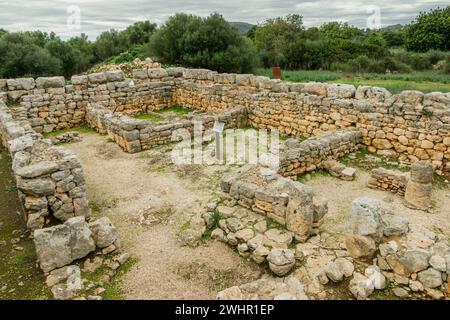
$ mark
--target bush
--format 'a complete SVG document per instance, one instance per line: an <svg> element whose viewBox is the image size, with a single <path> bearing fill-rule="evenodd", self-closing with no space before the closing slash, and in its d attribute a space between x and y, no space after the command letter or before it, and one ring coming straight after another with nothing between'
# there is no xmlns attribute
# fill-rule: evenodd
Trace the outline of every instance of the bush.
<svg viewBox="0 0 450 320"><path fill-rule="evenodd" d="M182 14L177 14L169 19L152 37L149 44L146 48L149 55L155 56L161 63L213 69L220 72L249 72L255 66L257 55L253 47L251 40L245 40L239 33L237 29L232 26L219 14L213 14L206 18L203 18L192 15Z"/></svg>
<svg viewBox="0 0 450 320"><path fill-rule="evenodd" d="M438 8L425 13L421 13L411 24L406 27L405 46L408 50L414 51L425 52L431 49L443 50L446 51L450 50L450 5L445 8Z"/></svg>

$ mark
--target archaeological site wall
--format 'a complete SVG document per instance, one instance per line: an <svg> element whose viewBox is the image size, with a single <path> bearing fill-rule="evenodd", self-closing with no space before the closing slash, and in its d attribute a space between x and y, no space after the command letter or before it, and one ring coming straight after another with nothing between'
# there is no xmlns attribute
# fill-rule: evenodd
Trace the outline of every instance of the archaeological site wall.
<svg viewBox="0 0 450 320"><path fill-rule="evenodd" d="M431 162L438 173L448 173L450 169L450 94L436 93L423 94L417 91L407 91L393 95L384 88L338 84L310 83L290 83L253 75L221 74L209 70L176 68L152 68L133 71L133 79L125 79L121 70L73 77L68 85L62 77L0 80L0 96L12 106L11 111L15 119L27 119L36 132L46 132L79 124L85 121L87 106L91 104L103 105L113 112L120 112L126 115L139 114L166 107L171 104L179 104L185 107L212 112L219 112L245 106L249 124L258 128L276 128L283 134L295 136L314 136L321 132L353 127L362 133L362 142L371 151L408 162L425 161Z"/></svg>
<svg viewBox="0 0 450 320"><path fill-rule="evenodd" d="M90 213L85 187L85 183L82 166L79 160L74 154L63 148L55 146L48 140L43 139L42 135L34 131L28 122L14 120L10 109L0 100L0 134L3 144L9 152L12 158L12 169L16 179L19 196L23 206L28 228L34 230L42 228L53 220L65 221L76 216L89 217Z"/></svg>

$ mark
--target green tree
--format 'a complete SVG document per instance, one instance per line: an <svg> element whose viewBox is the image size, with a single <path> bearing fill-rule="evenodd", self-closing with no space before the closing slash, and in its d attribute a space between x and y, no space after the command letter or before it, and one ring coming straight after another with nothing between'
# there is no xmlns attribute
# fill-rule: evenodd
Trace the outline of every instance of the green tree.
<svg viewBox="0 0 450 320"><path fill-rule="evenodd" d="M425 52L431 49L434 49L446 51L450 50L450 5L445 8L438 8L425 13L419 14L413 22L406 27L405 42L405 46L408 50L421 52Z"/></svg>
<svg viewBox="0 0 450 320"><path fill-rule="evenodd" d="M126 39L123 34L116 30L112 29L113 30L106 31L100 34L97 38L94 44L94 51L97 58L101 61L105 60L110 57L118 54L122 52L127 50L127 43Z"/></svg>
<svg viewBox="0 0 450 320"><path fill-rule="evenodd" d="M322 25L319 30L324 37L333 40L341 39L354 40L364 35L364 32L362 30L350 25L346 22L347 23L337 22L330 22Z"/></svg>
<svg viewBox="0 0 450 320"><path fill-rule="evenodd" d="M0 77L6 78L10 78L28 76L32 76L36 77L41 76L57 75L62 73L62 64L60 60L54 57L45 49L37 45L43 38L35 37L36 33L22 32L16 32L14 33L7 33L0 38Z"/></svg>
<svg viewBox="0 0 450 320"><path fill-rule="evenodd" d="M204 18L187 14L179 13L172 17L153 35L147 48L150 54L154 56L162 62L169 64L180 64L185 66L209 68L221 72L245 72L250 70L255 64L256 53L253 48L251 40L245 40L239 33L237 29L232 26L220 15L216 13Z"/></svg>
<svg viewBox="0 0 450 320"><path fill-rule="evenodd" d="M137 22L129 26L123 31L121 33L127 46L130 47L135 44L144 44L149 42L152 35L156 30L156 24L150 23L150 21L143 21L141 22Z"/></svg>
<svg viewBox="0 0 450 320"><path fill-rule="evenodd" d="M260 50L263 61L266 66L272 66L276 65L296 67L300 54L296 54L295 51L300 49L304 39L304 33L305 29L303 23L303 18L299 15L288 15L286 18L278 17L274 19L269 19L257 27L254 37L256 47Z"/></svg>

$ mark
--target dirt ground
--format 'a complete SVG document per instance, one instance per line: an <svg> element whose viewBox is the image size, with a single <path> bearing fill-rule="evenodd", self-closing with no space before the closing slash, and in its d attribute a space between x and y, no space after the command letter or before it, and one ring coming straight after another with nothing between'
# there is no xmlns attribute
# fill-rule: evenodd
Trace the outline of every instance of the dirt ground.
<svg viewBox="0 0 450 320"><path fill-rule="evenodd" d="M311 186L316 194L320 195L328 199L328 205L329 209L322 230L332 233L344 234L349 228L347 219L351 203L356 198L364 196L380 200L384 209L393 214L407 219L410 223L430 230L431 231L444 234L450 237L450 192L448 187L434 188L432 196L432 208L428 211L414 210L406 207L403 203L403 197L385 191L368 188L367 183L370 177L370 173L358 167L357 175L354 181L342 181L327 175L316 175L312 174L305 184Z"/></svg>
<svg viewBox="0 0 450 320"><path fill-rule="evenodd" d="M175 170L171 169L165 148L133 154L124 153L118 145L109 141L107 137L93 133L83 134L83 141L63 146L77 154L82 162L86 179L87 190L94 216L108 216L117 227L125 250L137 258L137 262L126 275L123 280L123 289L127 299L214 299L217 292L228 287L258 279L262 271L257 265L246 261L225 244L214 241L208 241L195 248L181 246L177 241L177 235L186 217L198 212L203 212L215 189L222 173L227 170L224 166L202 168L193 166L179 167Z"/></svg>
<svg viewBox="0 0 450 320"><path fill-rule="evenodd" d="M205 241L197 248L181 246L176 237L188 216L204 211L206 204L217 195L220 176L233 168L224 166L175 166L170 163L170 148L166 146L136 154L127 154L105 136L94 133L84 133L83 141L64 146L77 154L82 162L85 174L88 194L94 216L109 216L117 227L125 249L137 258L137 262L124 277L122 286L127 299L214 299L217 292L228 287L245 283L259 278L264 271L261 267L240 257L238 253L223 243L214 241ZM450 236L450 193L447 187L435 188L433 195L433 208L428 212L409 209L403 205L402 198L384 191L369 189L366 185L370 175L368 171L359 168L355 182L349 182L321 174L309 174L303 182L312 186L316 194L323 196L329 200L329 212L320 231L333 235L343 235L348 229L347 218L351 202L357 197L366 196L380 200L391 213L405 217L410 223Z"/></svg>

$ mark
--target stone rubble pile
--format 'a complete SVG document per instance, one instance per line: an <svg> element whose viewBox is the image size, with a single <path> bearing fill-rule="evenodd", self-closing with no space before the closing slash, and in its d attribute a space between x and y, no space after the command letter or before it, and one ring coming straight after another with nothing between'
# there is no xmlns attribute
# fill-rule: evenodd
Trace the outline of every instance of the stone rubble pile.
<svg viewBox="0 0 450 320"><path fill-rule="evenodd" d="M55 145L69 143L74 142L78 142L82 141L82 139L81 135L77 132L68 132L63 134L55 136L50 138L50 140L54 146Z"/></svg>
<svg viewBox="0 0 450 320"><path fill-rule="evenodd" d="M308 300L308 298L304 291L303 285L294 277L288 277L281 279L279 278L265 277L258 280L237 286L231 287L219 292L217 295L217 300Z"/></svg>
<svg viewBox="0 0 450 320"><path fill-rule="evenodd" d="M369 198L358 198L352 203L351 216L353 223L352 233L347 235L346 242L348 253L354 259L362 258L369 259L374 258L377 266L384 275L398 285L403 286L397 293L406 292L406 297L412 292L425 291L429 295L436 298L443 297L442 292L447 292L449 288L445 288L445 282L447 282L450 269L450 243L444 239L440 239L435 233L416 225L409 224L406 220L399 218L393 214L385 212L377 201ZM367 295L363 295L359 289L355 291L358 298L367 298L371 289L369 285L364 291ZM365 280L361 275L353 283L361 285Z"/></svg>

